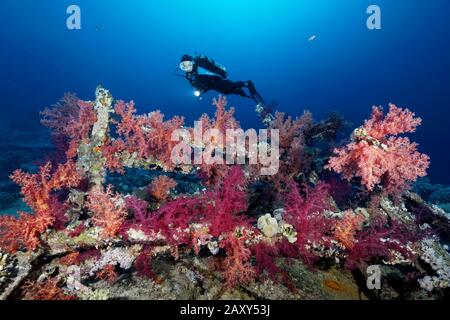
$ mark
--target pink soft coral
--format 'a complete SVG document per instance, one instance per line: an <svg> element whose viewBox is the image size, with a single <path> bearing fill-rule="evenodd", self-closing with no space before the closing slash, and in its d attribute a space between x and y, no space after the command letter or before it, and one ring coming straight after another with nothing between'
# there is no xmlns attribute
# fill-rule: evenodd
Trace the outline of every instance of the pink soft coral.
<svg viewBox="0 0 450 320"><path fill-rule="evenodd" d="M183 117L175 117L165 121L163 114L159 111L152 112L146 115L137 115L134 102L117 101L114 108L119 120L115 121L118 138L107 141L102 148L103 155L106 160L106 165L109 170L124 173L123 162L123 155L128 157L132 155L137 156L135 160L151 163L158 163L168 170L172 170L177 164L172 161L172 152L178 141L172 141L172 136L175 130L183 128L184 121ZM234 108L226 109L227 101L225 97L220 97L212 103L217 107L214 119L210 119L205 113L199 120L202 126L202 130L195 133L191 128L191 134L200 135L202 139L207 130L215 129L222 134L223 139L212 137L209 143L209 148L225 148L225 134L227 129L239 129L239 124L234 117ZM199 165L201 173L209 186L215 186L221 183L228 173L230 167L225 164L208 164L202 161Z"/></svg>
<svg viewBox="0 0 450 320"><path fill-rule="evenodd" d="M410 142L409 138L397 136L400 134L414 132L421 122L421 118L415 118L413 113L407 109L403 110L391 104L389 113L385 115L380 107L374 107L371 118L365 122L364 126L356 130L353 135L353 142L344 147L335 150L335 154L330 160L327 168L342 174L346 179L350 180L356 177L361 178L361 182L370 192L378 185L382 185L387 193L399 193L408 188L409 184L426 175L426 170L429 166L429 157L416 151L418 144Z"/></svg>
<svg viewBox="0 0 450 320"><path fill-rule="evenodd" d="M58 102L49 108L46 108L39 113L44 117L41 120L41 124L53 130L53 134L59 134L68 135L68 128L78 117L79 112L80 108L78 104L79 99L75 94L71 93L66 93Z"/></svg>
<svg viewBox="0 0 450 320"><path fill-rule="evenodd" d="M158 234L162 235L166 243L172 246L173 255L177 257L178 246L181 246L193 250L195 254L201 253L199 244L214 237L219 239L219 247L224 249L227 255L224 261L224 275L227 287L233 287L240 283L247 283L254 277L255 272L250 262L251 250L246 247L247 231L252 229L251 223L240 214L247 210L247 199L245 189L245 178L241 167L235 166L231 170L221 185L215 189L196 196L182 196L165 204L158 210L152 213L148 212L146 202L133 197L126 197L127 206L134 214L135 220L126 223L122 228L122 234L127 238L129 229L142 231L151 238ZM145 274L152 274L149 262L149 255L143 253L137 262L137 268Z"/></svg>
<svg viewBox="0 0 450 320"><path fill-rule="evenodd" d="M164 236L167 243L176 246L184 244L185 245L191 245L190 235L186 232L192 223L197 222L210 210L212 209L204 197L200 196L189 197L185 196L181 196L175 200L169 202L163 206L157 211L140 221L137 221L136 225L129 226L145 231L149 235L159 231ZM143 213L138 216L142 217Z"/></svg>
<svg viewBox="0 0 450 320"><path fill-rule="evenodd" d="M41 240L41 236L48 228L56 223L64 213L65 209L65 205L61 203L55 194L55 191L78 186L80 182L81 177L76 170L74 163L69 161L65 164L61 165L52 173L52 165L48 163L41 167L39 172L35 174L24 173L23 171L17 170L11 176L12 180L21 186L21 192L27 205L33 210L33 214L20 213L18 218L10 216L4 216L0 217L0 246L11 252L16 251L23 246L30 250L36 249L40 244Z"/></svg>

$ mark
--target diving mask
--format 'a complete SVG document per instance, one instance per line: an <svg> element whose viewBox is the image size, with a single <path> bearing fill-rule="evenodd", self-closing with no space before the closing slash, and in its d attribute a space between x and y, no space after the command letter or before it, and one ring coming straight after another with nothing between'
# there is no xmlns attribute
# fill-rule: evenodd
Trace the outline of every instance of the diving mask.
<svg viewBox="0 0 450 320"><path fill-rule="evenodd" d="M193 71L193 69L194 65L192 61L183 61L182 63L181 61L180 68L181 70L188 73Z"/></svg>

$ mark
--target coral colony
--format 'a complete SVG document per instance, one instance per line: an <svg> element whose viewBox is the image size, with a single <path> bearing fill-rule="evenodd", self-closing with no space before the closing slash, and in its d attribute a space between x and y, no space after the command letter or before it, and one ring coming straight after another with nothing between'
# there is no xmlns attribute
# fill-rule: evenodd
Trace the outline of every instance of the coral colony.
<svg viewBox="0 0 450 320"><path fill-rule="evenodd" d="M83 101L69 93L53 107L42 112L42 124L51 129L57 151L53 160L46 163L35 174L16 170L10 178L20 186L24 201L33 212L0 217L0 298L47 299L106 299L116 297L112 286L131 277L146 279L155 287L164 283L163 270L157 263L165 259L174 263L191 258L193 262L186 272L194 283L207 274L216 274L224 292L268 281L283 287L295 297L301 290L291 268L293 261L299 261L310 270L339 270L367 277L366 269L372 265L398 270L408 285L408 291L397 288L400 296L416 291L435 297L445 296L450 280L450 259L444 241L448 241L448 216L436 206L429 205L409 189L417 179L426 175L430 160L403 134L413 133L422 121L410 111L391 104L386 114L381 107L374 107L370 118L344 142L337 143L338 133L344 122L338 116L316 123L308 112L296 119L278 112L263 119L267 128L262 131L243 131L223 96L213 101L216 111L214 119L204 114L192 128L185 126L182 116L166 120L159 110L138 116L133 102L115 101L108 90L98 87L95 101ZM146 186L125 192L107 181L110 175L127 176L132 169L158 173ZM189 177L199 179L202 187L194 192L182 187ZM346 286L329 278L323 285L338 291ZM195 265L204 259L202 277ZM364 281L358 284L369 298ZM210 298L221 297L211 293Z"/></svg>

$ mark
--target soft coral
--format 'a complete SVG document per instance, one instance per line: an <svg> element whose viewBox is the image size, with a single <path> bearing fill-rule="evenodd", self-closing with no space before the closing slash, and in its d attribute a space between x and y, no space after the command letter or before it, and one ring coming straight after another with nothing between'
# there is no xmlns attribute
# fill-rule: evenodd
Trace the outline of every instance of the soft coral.
<svg viewBox="0 0 450 320"><path fill-rule="evenodd" d="M93 214L92 220L94 224L102 228L101 236L105 239L113 237L117 234L124 221L127 214L125 202L123 200L119 195L113 193L111 186L108 186L105 191L98 189L91 190L88 196L87 207Z"/></svg>
<svg viewBox="0 0 450 320"><path fill-rule="evenodd" d="M171 139L173 132L183 126L184 119L180 117L175 117L166 121L164 119L164 115L159 111L155 111L145 115L136 115L136 109L133 101L126 103L123 101L117 101L115 108L115 112L119 117L119 121L117 121L117 132L120 138L113 141L108 145L104 151L104 155L108 153L114 152L126 151L131 154L135 153L140 159L149 160L158 160L166 169L171 169L175 166L171 159L171 154L176 142ZM117 159L111 155L109 159ZM118 168L117 162L113 167Z"/></svg>
<svg viewBox="0 0 450 320"><path fill-rule="evenodd" d="M393 220L388 222L382 215L374 218L370 226L355 235L355 241L351 247L347 248L347 252L346 267L349 269L362 268L368 263L374 263L379 262L384 259L389 261L395 252L406 260L415 260L415 255L414 251L410 249L409 245L418 241L425 235L420 233L415 226L402 224Z"/></svg>
<svg viewBox="0 0 450 320"><path fill-rule="evenodd" d="M52 130L52 135L55 142L65 150L67 159L71 159L75 157L77 153L77 148L82 141L88 138L93 125L97 118L93 107L93 103L80 100L75 94L67 93L60 101L50 108L46 108L41 114L43 117L41 123Z"/></svg>
<svg viewBox="0 0 450 320"><path fill-rule="evenodd" d="M355 244L356 240L355 235L360 229L361 231L364 221L364 216L356 214L351 210L347 210L339 221L336 222L334 229L334 237L342 244L347 248L351 249Z"/></svg>
<svg viewBox="0 0 450 320"><path fill-rule="evenodd" d="M312 188L305 185L303 195L300 191L296 183L292 181L288 184L289 191L285 198L285 212L283 216L288 223L294 226L297 233L297 241L290 246L296 249L289 252L295 252L308 264L312 264L317 258L311 248L314 245L327 245L331 240L331 233L333 225L333 221L322 213L326 210L334 209L330 203L329 193L327 184L321 183Z"/></svg>
<svg viewBox="0 0 450 320"><path fill-rule="evenodd" d="M173 179L163 175L153 180L151 184L148 189L153 198L159 202L163 202L167 200L170 194L171 189L175 188L177 186L177 182Z"/></svg>
<svg viewBox="0 0 450 320"><path fill-rule="evenodd" d="M246 182L243 170L238 166L234 166L230 171L220 187L208 194L207 197L213 201L213 212L210 212L206 219L210 225L210 231L213 236L219 236L221 233L233 231L238 226L248 226L248 222L246 218L240 214L247 210L247 196L245 190Z"/></svg>
<svg viewBox="0 0 450 320"><path fill-rule="evenodd" d="M45 301L56 300L76 300L76 297L72 295L67 295L61 287L59 278L47 279L44 283L34 283L28 282L24 284L25 297L23 298L30 300L41 300Z"/></svg>
<svg viewBox="0 0 450 320"><path fill-rule="evenodd" d="M130 228L136 228L145 232L149 235L159 232L163 235L168 243L175 246L182 245L192 246L192 241L191 236L187 231L193 223L207 225L211 235L216 237L234 231L237 226L249 226L248 219L241 215L247 208L247 201L245 189L245 178L241 167L235 166L230 171L228 175L220 186L213 190L194 196L181 196L176 199L165 204L154 213L148 214L142 201L132 200L128 200L132 206L136 218L133 223L127 223L125 231Z"/></svg>
<svg viewBox="0 0 450 320"><path fill-rule="evenodd" d="M213 98L213 104L216 108L215 116L212 120L207 114L203 114L199 121L202 126L202 133L203 135L206 131L215 129L219 131L222 135L223 140L217 140L213 139L208 142L217 147L224 148L225 146L225 140L224 138L227 130L234 129L239 129L240 125L238 121L234 118L235 108L226 109L228 102L225 96L219 96L219 99Z"/></svg>
<svg viewBox="0 0 450 320"><path fill-rule="evenodd" d="M263 241L258 243L251 247L251 248L255 255L256 269L258 272L258 277L263 279L267 277L273 281L277 281L281 280L289 289L294 290L294 286L292 280L289 275L287 271L280 267L277 260L281 255L282 253L280 249L283 245L269 243Z"/></svg>
<svg viewBox="0 0 450 320"><path fill-rule="evenodd" d="M400 134L414 132L421 121L409 109L404 110L391 104L389 112L385 115L380 107L374 107L371 119L367 120L361 128L356 129L353 135L353 141L346 146L335 150L335 154L330 160L327 168L342 174L348 180L357 177L361 178L362 184L371 192L376 185L382 185L387 193L400 193L407 188L410 182L414 182L417 178L425 176L429 163L429 157L416 151L417 143L411 143L408 138L397 136Z"/></svg>
<svg viewBox="0 0 450 320"><path fill-rule="evenodd" d="M310 129L313 123L312 115L310 112L306 112L300 117L294 119L290 116L286 116L284 113L278 112L275 114L275 118L271 126L274 129L279 130L280 164L280 167L276 175L272 176L276 187L279 191L283 184L303 172L304 173L311 167L312 159L307 150L305 132Z"/></svg>
<svg viewBox="0 0 450 320"><path fill-rule="evenodd" d="M219 96L219 98L213 100L213 104L216 108L215 116L211 119L206 113L198 120L201 125L201 135L204 140L205 138L205 133L210 130L215 130L219 135L217 136L213 135L209 140L205 142L212 151L215 148L225 150L226 146L225 139L227 130L235 130L240 129L240 124L234 117L235 108L226 109L228 102L225 96ZM216 186L220 184L227 175L231 167L224 163L217 164L217 163L210 164L206 163L205 159L202 159L200 166L200 176L205 179L206 184L209 186Z"/></svg>
<svg viewBox="0 0 450 320"><path fill-rule="evenodd" d="M64 214L65 208L64 204L60 203L55 192L62 189L75 187L80 183L81 177L78 173L73 162L70 161L65 164L61 165L52 173L52 165L48 163L41 167L39 172L35 174L31 174L18 170L13 173L11 177L13 181L21 186L21 191L28 206L33 210L33 214L20 213L19 218L8 216L4 216L0 217L0 246L9 251L13 252L24 246L30 250L36 249L40 244L40 236L51 226L56 222L60 223L60 217Z"/></svg>
<svg viewBox="0 0 450 320"><path fill-rule="evenodd" d="M249 261L251 256L251 250L245 246L246 237L244 236L240 237L232 233L228 233L224 238L220 246L226 251L227 255L224 261L224 267L225 287L230 288L234 287L238 284L248 284L254 277L256 273L254 268Z"/></svg>

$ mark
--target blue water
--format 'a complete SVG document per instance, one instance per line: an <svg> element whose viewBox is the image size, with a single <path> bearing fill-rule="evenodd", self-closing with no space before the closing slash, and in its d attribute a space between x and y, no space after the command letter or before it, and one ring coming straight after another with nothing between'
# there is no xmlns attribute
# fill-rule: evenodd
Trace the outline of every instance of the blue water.
<svg viewBox="0 0 450 320"><path fill-rule="evenodd" d="M281 110L297 115L309 108L319 120L332 111L338 111L356 125L369 115L372 104L385 105L390 102L414 110L425 121L413 138L421 144L420 150L433 158L429 174L433 182L450 183L450 151L450 31L450 0L376 0L372 1L302 0L135 0L129 1L95 0L1 0L0 5L0 92L1 102L0 115L3 122L12 118L37 118L38 111L55 102L67 91L75 92L82 98L92 100L96 86L100 83L111 90L115 97L127 100L135 99L140 112L148 112L158 108L168 116L179 114L186 116L188 124L205 112L212 112L211 100L214 94L209 92L201 103L195 99L187 82L172 75L183 53L204 53L227 67L232 80L253 80L266 101L276 100ZM230 97L230 101L237 109L237 117L245 128L261 126L254 112L254 103L238 97ZM66 28L66 9L71 4L80 5L82 15L82 30L70 31ZM368 30L366 26L366 9L371 4L380 5L382 12L382 30ZM315 34L316 40L307 41Z"/></svg>

